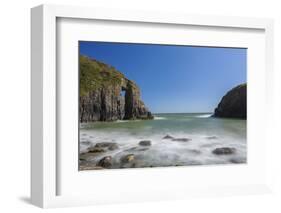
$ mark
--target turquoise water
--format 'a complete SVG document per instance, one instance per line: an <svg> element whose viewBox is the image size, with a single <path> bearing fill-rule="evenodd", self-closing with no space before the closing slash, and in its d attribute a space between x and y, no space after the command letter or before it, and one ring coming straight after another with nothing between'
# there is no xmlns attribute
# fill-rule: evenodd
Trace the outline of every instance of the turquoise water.
<svg viewBox="0 0 281 213"><path fill-rule="evenodd" d="M143 120L89 123L80 125L80 153L85 153L89 147L94 145L99 142L115 142L119 145L120 149L105 153L95 160L96 161L109 154L113 157L118 158L129 152L127 150L138 146L139 141L144 140L150 140L152 144L146 152L136 153L132 154L141 155L141 160L137 167L158 166L195 165L235 163L245 163L247 150L246 137L246 120L214 118L207 113L181 113L179 114L154 114L155 120ZM229 155L216 155L212 153L213 149L221 147L227 147L236 148L236 153ZM176 138L187 138L192 140L186 142L182 142L162 139L165 135L170 135Z"/></svg>

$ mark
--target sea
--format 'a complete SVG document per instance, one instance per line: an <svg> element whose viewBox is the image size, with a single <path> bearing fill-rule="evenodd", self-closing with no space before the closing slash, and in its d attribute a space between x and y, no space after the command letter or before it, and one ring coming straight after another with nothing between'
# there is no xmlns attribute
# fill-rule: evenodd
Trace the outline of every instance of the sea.
<svg viewBox="0 0 281 213"><path fill-rule="evenodd" d="M138 168L147 167L185 166L245 163L247 162L247 129L246 120L236 119L216 118L211 116L211 113L163 113L159 114L154 114L154 120L123 120L111 122L80 123L80 154L86 153L89 148L95 146L96 143L105 142L113 142L118 144L119 149L114 150L104 153L93 159L93 163L96 163L105 156L109 155L114 159L119 159L126 154L132 153L137 156L138 164L134 166ZM230 148L236 151L231 154L215 154L213 150L224 147ZM151 141L151 145L145 149L138 152L136 148L140 147L139 142L145 140ZM174 138L185 138L189 141L180 141L163 138L168 135Z"/></svg>

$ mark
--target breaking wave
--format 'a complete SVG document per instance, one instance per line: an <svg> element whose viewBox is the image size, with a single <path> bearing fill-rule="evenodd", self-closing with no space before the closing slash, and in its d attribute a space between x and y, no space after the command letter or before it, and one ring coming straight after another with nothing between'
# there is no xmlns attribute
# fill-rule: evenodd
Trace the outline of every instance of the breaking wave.
<svg viewBox="0 0 281 213"><path fill-rule="evenodd" d="M212 114L201 114L203 115L198 115L194 117L201 118L208 118L212 116Z"/></svg>

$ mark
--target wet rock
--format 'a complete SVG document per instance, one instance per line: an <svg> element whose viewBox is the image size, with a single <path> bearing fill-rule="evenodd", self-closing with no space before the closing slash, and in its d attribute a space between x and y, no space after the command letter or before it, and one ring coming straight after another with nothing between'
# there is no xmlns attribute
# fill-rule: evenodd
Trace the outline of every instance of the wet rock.
<svg viewBox="0 0 281 213"><path fill-rule="evenodd" d="M217 148L212 151L213 154L220 155L226 155L233 154L237 151L236 150L235 148L225 147L220 147L222 148Z"/></svg>
<svg viewBox="0 0 281 213"><path fill-rule="evenodd" d="M102 148L108 147L116 143L112 142L99 142L101 143L96 143L95 147L104 147Z"/></svg>
<svg viewBox="0 0 281 213"><path fill-rule="evenodd" d="M218 139L218 137L216 136L207 136L206 139L213 140L214 139Z"/></svg>
<svg viewBox="0 0 281 213"><path fill-rule="evenodd" d="M111 156L107 156L103 158L97 163L96 167L97 166L105 168L110 168L112 165L112 157Z"/></svg>
<svg viewBox="0 0 281 213"><path fill-rule="evenodd" d="M102 143L98 143L93 147L88 148L88 152L91 153L97 153L106 152L108 150L114 150L119 148L117 144L118 143L110 142L100 142Z"/></svg>
<svg viewBox="0 0 281 213"><path fill-rule="evenodd" d="M139 144L141 146L151 146L151 141L149 140L142 140L144 141L140 141Z"/></svg>
<svg viewBox="0 0 281 213"><path fill-rule="evenodd" d="M175 138L171 136L167 134L167 135L162 138L163 139L173 139Z"/></svg>
<svg viewBox="0 0 281 213"><path fill-rule="evenodd" d="M110 151L118 149L120 147L115 143L108 147L108 150L112 150Z"/></svg>
<svg viewBox="0 0 281 213"><path fill-rule="evenodd" d="M85 153L80 153L80 157L79 155L80 160L83 159L86 161L90 161L95 160L98 158L99 158L100 155L104 153L105 152L89 152Z"/></svg>
<svg viewBox="0 0 281 213"><path fill-rule="evenodd" d="M192 140L188 138L175 138L171 140L173 141L182 142L187 142Z"/></svg>
<svg viewBox="0 0 281 213"><path fill-rule="evenodd" d="M128 163L132 163L135 159L135 158L134 154L129 154L127 155L126 155L122 157L121 157L120 161L122 161L120 162L124 164Z"/></svg>
<svg viewBox="0 0 281 213"><path fill-rule="evenodd" d="M114 150L119 148L117 143L111 142L100 142L102 143L98 143L94 146L97 148L108 148L110 150Z"/></svg>
<svg viewBox="0 0 281 213"><path fill-rule="evenodd" d="M104 149L100 147L90 147L88 150L89 153L98 153L105 152L105 149Z"/></svg>

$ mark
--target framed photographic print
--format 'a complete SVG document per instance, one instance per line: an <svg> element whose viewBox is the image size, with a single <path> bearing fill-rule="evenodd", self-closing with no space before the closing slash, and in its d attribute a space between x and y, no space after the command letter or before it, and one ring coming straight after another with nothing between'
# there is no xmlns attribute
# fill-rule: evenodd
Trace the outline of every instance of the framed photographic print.
<svg viewBox="0 0 281 213"><path fill-rule="evenodd" d="M102 203L137 202L148 200L160 200L204 196L261 193L270 191L270 174L266 149L270 144L270 132L273 128L269 113L272 109L273 99L271 95L273 72L273 58L272 20L266 19L207 16L194 16L183 14L166 14L135 11L109 11L91 8L44 5L32 9L32 163L31 197L34 204L43 207L85 205Z"/></svg>
<svg viewBox="0 0 281 213"><path fill-rule="evenodd" d="M179 45L121 43L107 42L79 41L79 81L80 85L79 102L79 155L79 170L137 168L200 165L247 163L246 122L247 91L246 74L246 66L247 48L189 46Z"/></svg>

